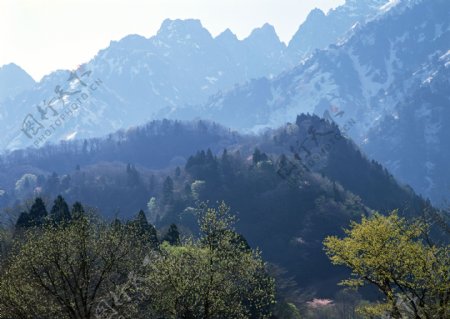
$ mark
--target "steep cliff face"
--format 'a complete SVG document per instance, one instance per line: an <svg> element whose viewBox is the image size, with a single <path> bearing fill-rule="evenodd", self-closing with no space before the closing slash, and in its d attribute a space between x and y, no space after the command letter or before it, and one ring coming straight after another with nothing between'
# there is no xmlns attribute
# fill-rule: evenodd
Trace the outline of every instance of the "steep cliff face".
<svg viewBox="0 0 450 319"><path fill-rule="evenodd" d="M396 105L393 113L385 116L378 125L369 132L367 140L363 147L367 154L381 162L402 181L407 182L423 195L429 197L438 205L445 205L450 193L450 171L448 163L450 156L450 140L449 136L450 124L450 51L445 54L437 57L426 66L428 77L422 82L416 83L415 88L410 96Z"/></svg>
<svg viewBox="0 0 450 319"><path fill-rule="evenodd" d="M301 26L290 42L288 48L288 53L294 61L300 61L312 53L317 49L323 49L344 39L348 34L352 27L359 23L363 24L366 20L371 19L380 13L382 7L388 4L389 0L371 0L367 1L347 0L344 5L331 10L326 14L319 9L312 10L305 22Z"/></svg>

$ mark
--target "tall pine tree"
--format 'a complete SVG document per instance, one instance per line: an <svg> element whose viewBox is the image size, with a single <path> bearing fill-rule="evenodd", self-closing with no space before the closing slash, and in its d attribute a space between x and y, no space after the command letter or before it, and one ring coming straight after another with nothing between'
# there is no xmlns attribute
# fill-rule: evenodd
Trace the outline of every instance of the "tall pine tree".
<svg viewBox="0 0 450 319"><path fill-rule="evenodd" d="M168 175L163 184L163 202L164 204L168 204L172 202L173 198L173 191L174 185L173 181L170 176L169 177Z"/></svg>
<svg viewBox="0 0 450 319"><path fill-rule="evenodd" d="M50 217L53 222L57 224L66 223L70 221L71 220L71 216L68 205L64 199L61 195L58 195L58 196L55 200L52 208L50 213Z"/></svg>
<svg viewBox="0 0 450 319"><path fill-rule="evenodd" d="M136 218L132 223L136 228L138 235L148 243L155 249L159 246L159 242L157 236L157 232L154 226L149 223L143 210L140 210Z"/></svg>
<svg viewBox="0 0 450 319"><path fill-rule="evenodd" d="M45 205L42 199L38 197L33 204L29 212L29 224L27 224L31 227L36 226L41 226L45 221L46 216L47 218L48 213Z"/></svg>

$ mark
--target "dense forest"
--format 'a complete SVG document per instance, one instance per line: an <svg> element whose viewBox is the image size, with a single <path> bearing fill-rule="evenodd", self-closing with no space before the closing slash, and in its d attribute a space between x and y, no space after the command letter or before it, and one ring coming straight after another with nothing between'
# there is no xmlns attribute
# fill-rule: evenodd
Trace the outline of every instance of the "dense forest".
<svg viewBox="0 0 450 319"><path fill-rule="evenodd" d="M140 300L129 305L118 303L109 311L123 311L135 319L138 312L145 318L218 318L215 314L199 315L210 302L220 309L222 303L235 305L227 318L345 318L358 318L372 312L391 311L393 297L359 273L359 269L342 255L340 238L351 235L358 224L374 223L396 211L395 216L407 226L417 220L431 228L416 227L412 239L436 256L436 265L445 260L445 243L429 248L422 243L423 238L445 238L440 234L448 229L448 214L436 209L406 186L399 185L381 165L366 158L351 141L342 134L334 123L310 115L300 115L295 122L259 136L239 135L212 123L162 121L100 139L49 146L39 150L18 151L2 157L3 173L11 182L1 196L5 214L2 233L2 268L6 295L4 303L17 305L4 311L25 311L38 297L51 299L35 316L44 318L64 308L68 318L87 318L94 313L93 305L110 292L112 286L126 285L126 274L142 271L146 283L153 286L127 292L124 298ZM96 252L95 271L101 271L106 262L111 262L104 288L94 295L75 295L71 281L88 280L87 291L93 281L80 277L50 278L67 290L56 289L65 296L41 291L42 286L24 286L27 291L16 291L14 280L30 278L36 269L22 266L34 260L42 262L42 270L56 267L44 252L53 251L60 258L72 258L76 255L93 257L93 251L80 251L80 231ZM230 251L223 256L214 256L219 264L212 275L203 263L208 254L214 255L214 248L205 244L205 231L211 231L209 223L217 222L214 218L224 218L220 227L226 228L223 245ZM357 291L337 285L356 270L361 280L371 284ZM203 276L241 276L229 281L224 291L213 293L224 282L203 282ZM235 300L233 281L248 281L248 285ZM138 262L150 253L157 258L144 267ZM110 261L104 249L113 255L124 253L120 261ZM387 238L390 241L404 240L406 226L398 230L399 238ZM23 305L13 298L26 293L31 294ZM171 293L165 285L171 285L169 274L179 285ZM211 288L211 301L196 293ZM166 294L163 304L155 303L152 296ZM83 309L67 310L68 304L79 308L78 302L84 303ZM388 300L382 306L374 304L377 300ZM234 264L232 273L223 265ZM222 201L231 206L234 213L229 216L229 209ZM205 212L215 220L203 219ZM67 250L68 255L60 255L60 249ZM334 267L332 263L348 267ZM87 267L81 263L73 267ZM103 238L100 246L95 242ZM135 238L146 237L142 242ZM111 296L118 299L115 291Z"/></svg>
<svg viewBox="0 0 450 319"><path fill-rule="evenodd" d="M338 292L333 299L315 299L305 302L307 297L296 289L291 279L285 277L281 268L264 261L259 249L252 249L245 237L235 230L236 217L224 202L211 206L202 201L193 209L197 222L194 233L181 232L175 223L163 229L157 229L148 221L144 211L139 211L135 217L126 221L115 219L107 221L77 202L70 207L62 196L57 196L49 212L42 198L36 198L29 210L21 213L13 228L0 227L0 318L190 318L379 318L387 314L393 318L447 318L450 313L450 272L449 263L450 245L439 233L433 234L433 228L449 235L449 230L435 218L425 217L407 220L394 211L386 216L376 213L370 214L359 222L353 222L345 232L346 237L326 236L323 242L326 253L333 264L347 266L351 271L351 277L341 283L349 287ZM378 290L377 297L366 301L355 289L369 284Z"/></svg>

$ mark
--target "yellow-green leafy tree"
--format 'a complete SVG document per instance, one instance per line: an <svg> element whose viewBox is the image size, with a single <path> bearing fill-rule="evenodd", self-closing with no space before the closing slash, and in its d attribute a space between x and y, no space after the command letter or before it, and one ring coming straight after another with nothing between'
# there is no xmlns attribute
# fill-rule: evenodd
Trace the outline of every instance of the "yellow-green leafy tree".
<svg viewBox="0 0 450 319"><path fill-rule="evenodd" d="M40 228L30 228L17 243L1 272L0 281L0 318L60 318L81 319L98 318L98 309L103 300L116 291L116 287L127 280L129 272L140 267L147 248L141 245L142 241L135 237L140 235L133 231L133 227L119 224L111 225L100 222L94 222L84 215L70 222L59 224L50 223Z"/></svg>
<svg viewBox="0 0 450 319"><path fill-rule="evenodd" d="M389 316L393 318L437 318L441 319L450 318L450 251L448 245L436 245L427 240L430 226L419 221L409 222L394 212L388 216L377 214L367 218L363 217L360 223L353 222L346 232L346 237L341 239L334 236L326 238L324 242L325 249L333 264L348 266L352 272L352 277L342 283L347 286L358 287L368 284L375 286L385 295L383 302L367 306L360 310L369 317Z"/></svg>
<svg viewBox="0 0 450 319"><path fill-rule="evenodd" d="M260 319L269 318L274 301L274 282L267 274L260 253L250 249L244 239L235 232L232 227L234 219L229 213L229 208L223 203L217 208L202 207L200 217L200 225L201 237L197 240L190 240L179 246L172 246L165 242L161 247L161 254L149 264L149 274L147 279L148 303L151 307L153 313L165 318L190 318L194 319L231 318L256 318Z"/></svg>

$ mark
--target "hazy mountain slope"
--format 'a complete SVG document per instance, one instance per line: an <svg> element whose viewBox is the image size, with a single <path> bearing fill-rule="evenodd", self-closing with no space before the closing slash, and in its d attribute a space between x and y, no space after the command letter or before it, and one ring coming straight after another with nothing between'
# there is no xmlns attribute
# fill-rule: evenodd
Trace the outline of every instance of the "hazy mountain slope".
<svg viewBox="0 0 450 319"><path fill-rule="evenodd" d="M363 141L368 129L376 125L379 118L392 111L393 106L404 99L415 82L425 80L429 75L418 71L430 62L433 56L444 54L448 49L450 41L450 24L448 18L450 2L442 0L409 1L405 0L366 24L355 28L353 36L344 43L332 46L326 50L319 51L292 70L284 73L272 80L257 80L241 86L229 92L219 93L198 109L194 116L201 115L220 122L230 127L251 130L266 126L274 127L290 120L297 114L307 112L322 115L331 108L342 110L345 115L335 119L341 125L351 119L357 122L349 133L358 142Z"/></svg>
<svg viewBox="0 0 450 319"><path fill-rule="evenodd" d="M450 157L450 138L448 133L450 129L449 123L450 119L450 50L444 55L435 58L429 65L423 67L430 76L425 81L418 83L410 96L396 106L392 115L386 115L378 126L370 131L367 142L364 146L364 150L372 157L384 163L388 169L396 175L400 180L408 183L421 193L429 197L437 204L444 204L450 196L450 170L448 165Z"/></svg>
<svg viewBox="0 0 450 319"><path fill-rule="evenodd" d="M281 43L272 26L266 24L262 28L254 30L249 37L241 41L228 31L214 39L198 20L166 20L156 35L148 39L137 35L130 35L119 41L113 41L108 48L102 50L89 62L81 66L71 74L69 71L57 71L45 77L39 84L16 99L6 101L1 105L0 112L2 119L0 149L15 149L30 146L41 146L47 141L53 141L102 136L120 129L142 124L154 118L161 109L168 111L180 105L204 103L208 96L220 90L230 89L237 83L244 82L252 78L275 75L291 64L284 56L285 45ZM32 137L27 137L22 131L27 114L31 116L35 130L28 134ZM71 112L70 108L76 101L81 101L73 114L61 120L58 113ZM43 116L38 107L49 114Z"/></svg>
<svg viewBox="0 0 450 319"><path fill-rule="evenodd" d="M213 123L200 121L185 123L164 120L151 122L143 126L110 134L105 138L69 141L54 145L48 145L38 149L30 149L14 151L0 158L0 189L13 187L16 181L25 173L49 174L53 172L60 174L65 174L72 171L78 166L82 167L103 162L119 162L124 164L131 163L151 169L162 169L176 165L184 165L188 157L200 149L209 148L217 152L223 149L246 143L250 138L238 134Z"/></svg>
<svg viewBox="0 0 450 319"><path fill-rule="evenodd" d="M346 138L336 125L315 116L299 115L294 125L290 124L282 127L266 137L266 143L261 144L261 149L271 150L270 145L276 145L274 151L278 153L282 152L278 147L289 150L294 164L303 170L316 172L340 184L347 190L359 196L365 205L379 211L386 212L395 207L408 210L412 212L419 213L425 202L415 194L410 187L399 184L391 174L378 163L366 157L362 151L350 139Z"/></svg>
<svg viewBox="0 0 450 319"><path fill-rule="evenodd" d="M403 209L409 202L416 212L422 206L416 202L417 199L412 191L399 185L379 164L369 161L352 142L344 138L336 126L315 116L298 116L296 123L287 125L273 131L268 131L264 136L247 136L238 134L213 123L197 122L189 123L166 121L157 121L132 130L119 132L102 139L66 142L59 145L49 146L36 150L31 149L13 152L0 158L1 183L0 188L6 191L6 195L23 199L26 194L33 194L36 186L31 186L24 194L15 192L19 180L27 174L49 176L54 172L61 176L90 167L91 172L100 177L104 173L95 173L94 166L99 165L125 166L130 163L141 169L157 171L184 165L189 156L201 149L211 149L214 154L220 154L225 148L232 152L238 152L244 159L252 155L255 147L275 158L285 153L289 158L286 167L278 172L279 176L289 182L300 174L314 172L321 174L338 183L361 198L364 204L374 209L385 211L395 207ZM115 199L118 205L126 205ZM96 203L88 201L91 205Z"/></svg>
<svg viewBox="0 0 450 319"><path fill-rule="evenodd" d="M22 92L31 88L35 83L31 76L18 66L12 63L0 67L0 102L8 98L13 98L18 94Z"/></svg>
<svg viewBox="0 0 450 319"><path fill-rule="evenodd" d="M364 22L380 13L380 8L388 3L388 0L347 0L344 5L331 10L326 14L319 9L311 11L306 20L301 26L290 42L287 51L290 57L295 61L300 61L312 53L317 49L323 49L344 39L346 35L355 24Z"/></svg>

